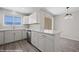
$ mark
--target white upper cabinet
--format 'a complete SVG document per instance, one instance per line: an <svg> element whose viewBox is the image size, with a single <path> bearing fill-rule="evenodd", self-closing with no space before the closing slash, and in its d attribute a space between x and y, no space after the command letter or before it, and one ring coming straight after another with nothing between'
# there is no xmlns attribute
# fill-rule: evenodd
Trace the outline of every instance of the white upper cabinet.
<svg viewBox="0 0 79 59"><path fill-rule="evenodd" d="M29 16L24 16L23 19L23 24L29 24Z"/></svg>
<svg viewBox="0 0 79 59"><path fill-rule="evenodd" d="M37 16L38 16L36 12L32 13L29 17L29 24L37 23Z"/></svg>
<svg viewBox="0 0 79 59"><path fill-rule="evenodd" d="M40 13L39 12L36 12L32 13L32 14L28 16L24 16L23 19L23 24L34 24L39 23L39 17Z"/></svg>

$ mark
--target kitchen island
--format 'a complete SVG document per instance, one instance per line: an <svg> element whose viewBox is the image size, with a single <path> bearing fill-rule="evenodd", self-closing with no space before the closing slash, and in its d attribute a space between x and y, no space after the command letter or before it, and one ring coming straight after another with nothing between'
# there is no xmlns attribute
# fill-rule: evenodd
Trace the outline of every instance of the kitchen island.
<svg viewBox="0 0 79 59"><path fill-rule="evenodd" d="M59 37L60 35L60 33L58 32L49 33L37 31L32 31L31 40L32 44L41 51L44 52L55 52L55 48L56 40L61 38Z"/></svg>

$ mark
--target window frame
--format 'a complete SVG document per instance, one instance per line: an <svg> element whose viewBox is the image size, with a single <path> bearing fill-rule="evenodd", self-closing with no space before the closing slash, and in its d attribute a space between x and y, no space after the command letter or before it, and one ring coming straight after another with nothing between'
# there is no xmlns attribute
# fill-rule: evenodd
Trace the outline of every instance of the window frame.
<svg viewBox="0 0 79 59"><path fill-rule="evenodd" d="M22 20L22 16L12 16L15 17L20 17L21 19L21 24L19 25L12 24L14 25L12 26L22 26Z"/></svg>
<svg viewBox="0 0 79 59"><path fill-rule="evenodd" d="M12 15L3 15L3 26L22 26L22 16L20 16L14 15L16 16ZM17 25L14 24L10 25L5 24L5 16L12 16L14 20L14 17L21 17L21 24ZM13 22L14 22L14 21L13 20Z"/></svg>

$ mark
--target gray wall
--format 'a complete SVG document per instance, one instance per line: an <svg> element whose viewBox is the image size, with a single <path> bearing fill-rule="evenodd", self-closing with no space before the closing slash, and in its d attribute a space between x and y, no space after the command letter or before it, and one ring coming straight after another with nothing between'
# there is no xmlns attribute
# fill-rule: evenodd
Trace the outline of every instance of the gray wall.
<svg viewBox="0 0 79 59"><path fill-rule="evenodd" d="M73 18L71 19L64 19L64 15L56 16L55 17L55 30L62 32L61 33L61 37L62 37L74 40L78 40L79 42L79 12L74 12L73 14L72 12Z"/></svg>

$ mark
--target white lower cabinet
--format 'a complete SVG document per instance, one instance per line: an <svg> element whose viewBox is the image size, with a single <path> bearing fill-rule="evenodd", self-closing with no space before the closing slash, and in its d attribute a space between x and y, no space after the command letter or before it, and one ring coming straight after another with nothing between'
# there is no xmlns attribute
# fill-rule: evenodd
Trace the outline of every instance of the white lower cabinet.
<svg viewBox="0 0 79 59"><path fill-rule="evenodd" d="M27 38L26 32L28 31L24 30L7 30L5 31L0 31L0 45L3 44L13 42L19 40L21 40Z"/></svg>
<svg viewBox="0 0 79 59"><path fill-rule="evenodd" d="M32 37L31 41L32 39L32 44L38 48L40 50L44 52L53 52L54 50L54 39L55 39L53 35L49 35L44 33L38 32L34 32L36 31L32 32Z"/></svg>
<svg viewBox="0 0 79 59"><path fill-rule="evenodd" d="M54 50L54 38L55 40L54 36L49 35L45 35L45 52L53 52Z"/></svg>
<svg viewBox="0 0 79 59"><path fill-rule="evenodd" d="M22 33L22 39L26 39L27 37L27 33L26 35L27 31L25 30L23 30Z"/></svg>
<svg viewBox="0 0 79 59"><path fill-rule="evenodd" d="M15 41L20 40L24 39L22 37L22 31L19 30L15 30Z"/></svg>
<svg viewBox="0 0 79 59"><path fill-rule="evenodd" d="M38 39L39 43L38 49L44 52L45 50L45 38L43 37L44 35L39 33L38 37L39 36L38 38L39 40Z"/></svg>
<svg viewBox="0 0 79 59"><path fill-rule="evenodd" d="M7 43L15 41L14 35L14 31L5 31L5 36L4 34L5 38L5 42L3 43Z"/></svg>
<svg viewBox="0 0 79 59"><path fill-rule="evenodd" d="M54 50L54 36L49 35L41 33L40 32L39 43L39 47L38 47L41 51L46 52L53 52Z"/></svg>
<svg viewBox="0 0 79 59"><path fill-rule="evenodd" d="M32 44L38 48L39 44L37 32L33 32L32 30L31 35L31 40Z"/></svg>
<svg viewBox="0 0 79 59"><path fill-rule="evenodd" d="M2 30L0 33L0 45L4 43L4 32Z"/></svg>

